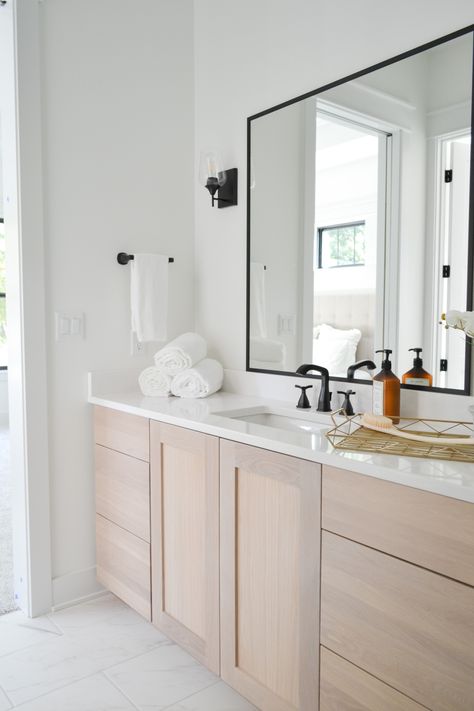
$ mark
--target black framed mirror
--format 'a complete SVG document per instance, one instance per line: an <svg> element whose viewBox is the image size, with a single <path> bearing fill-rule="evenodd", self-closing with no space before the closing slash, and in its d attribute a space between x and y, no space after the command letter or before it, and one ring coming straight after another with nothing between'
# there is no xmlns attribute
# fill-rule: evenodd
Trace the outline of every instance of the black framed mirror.
<svg viewBox="0 0 474 711"><path fill-rule="evenodd" d="M472 158L474 29L472 25L249 117L248 121L247 256L247 370L292 376L302 362L327 366L332 380L347 380L347 367L359 359L374 359L376 349L391 348L395 373L400 377L413 366L413 348L422 348L423 367L433 376L430 390L471 395L473 359L471 344L462 333L439 325L441 314L451 309L472 310L474 265L474 162ZM370 380L370 374L359 369L356 381Z"/></svg>

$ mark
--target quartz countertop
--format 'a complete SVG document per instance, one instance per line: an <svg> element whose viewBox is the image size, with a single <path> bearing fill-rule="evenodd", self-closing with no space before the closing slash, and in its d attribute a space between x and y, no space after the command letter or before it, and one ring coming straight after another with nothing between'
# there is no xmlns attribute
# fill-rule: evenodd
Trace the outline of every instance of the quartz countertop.
<svg viewBox="0 0 474 711"><path fill-rule="evenodd" d="M324 429L314 432L286 431L225 416L226 411L242 414L257 412L262 408L292 417L295 413L294 403L285 402L221 392L204 399L156 398L145 397L136 389L126 387L122 390L115 385L102 383L100 387L95 385L94 379L90 377L88 399L90 403L174 425L296 457L332 466L465 501L474 503L474 464L370 453L341 451L333 448L324 433L334 426L329 416L306 410L304 417L325 424Z"/></svg>

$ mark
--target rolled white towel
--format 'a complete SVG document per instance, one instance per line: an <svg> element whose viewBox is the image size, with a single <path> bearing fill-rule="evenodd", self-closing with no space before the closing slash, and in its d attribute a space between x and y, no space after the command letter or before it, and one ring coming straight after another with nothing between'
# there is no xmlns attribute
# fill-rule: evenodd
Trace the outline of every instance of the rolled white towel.
<svg viewBox="0 0 474 711"><path fill-rule="evenodd" d="M171 393L171 386L172 378L152 365L141 372L138 380L141 391L145 396L156 397L168 397Z"/></svg>
<svg viewBox="0 0 474 711"><path fill-rule="evenodd" d="M156 367L168 375L174 376L183 371L190 368L207 356L207 345L205 340L197 333L188 332L178 337L169 343L155 354L154 359Z"/></svg>
<svg viewBox="0 0 474 711"><path fill-rule="evenodd" d="M172 379L171 390L173 394L179 397L190 398L201 398L206 397L218 391L222 387L224 371L222 366L218 361L211 359L204 359L193 367L178 374Z"/></svg>

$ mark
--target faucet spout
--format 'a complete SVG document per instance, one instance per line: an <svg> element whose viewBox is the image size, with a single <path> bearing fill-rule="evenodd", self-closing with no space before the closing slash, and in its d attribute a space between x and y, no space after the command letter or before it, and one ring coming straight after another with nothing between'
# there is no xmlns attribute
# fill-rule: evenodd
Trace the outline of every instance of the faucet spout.
<svg viewBox="0 0 474 711"><path fill-rule="evenodd" d="M348 367L347 372L347 379L352 380L354 379L355 371L363 367L367 367L370 371L376 368L376 364L371 360L361 360Z"/></svg>
<svg viewBox="0 0 474 711"><path fill-rule="evenodd" d="M321 376L321 386L318 403L317 411L322 412L331 412L331 406L330 402L331 396L329 389L329 372L327 368L313 364L302 364L295 372L300 375L305 375L312 371L318 372Z"/></svg>

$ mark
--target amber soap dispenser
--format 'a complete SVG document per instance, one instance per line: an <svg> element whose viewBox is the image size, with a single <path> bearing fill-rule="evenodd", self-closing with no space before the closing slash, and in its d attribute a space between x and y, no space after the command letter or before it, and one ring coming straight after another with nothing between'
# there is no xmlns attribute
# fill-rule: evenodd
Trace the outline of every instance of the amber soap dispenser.
<svg viewBox="0 0 474 711"><path fill-rule="evenodd" d="M391 371L391 361L389 360L392 350L388 349L376 350L376 353L384 353L385 357L382 363L382 370L373 377L373 414L378 415L384 415L392 418L395 423L399 421L400 415L400 379Z"/></svg>
<svg viewBox="0 0 474 711"><path fill-rule="evenodd" d="M408 350L416 353L413 363L413 368L406 372L402 377L402 383L404 384L431 387L432 385L432 375L422 368L423 362L420 353L422 352L422 348L412 348Z"/></svg>

